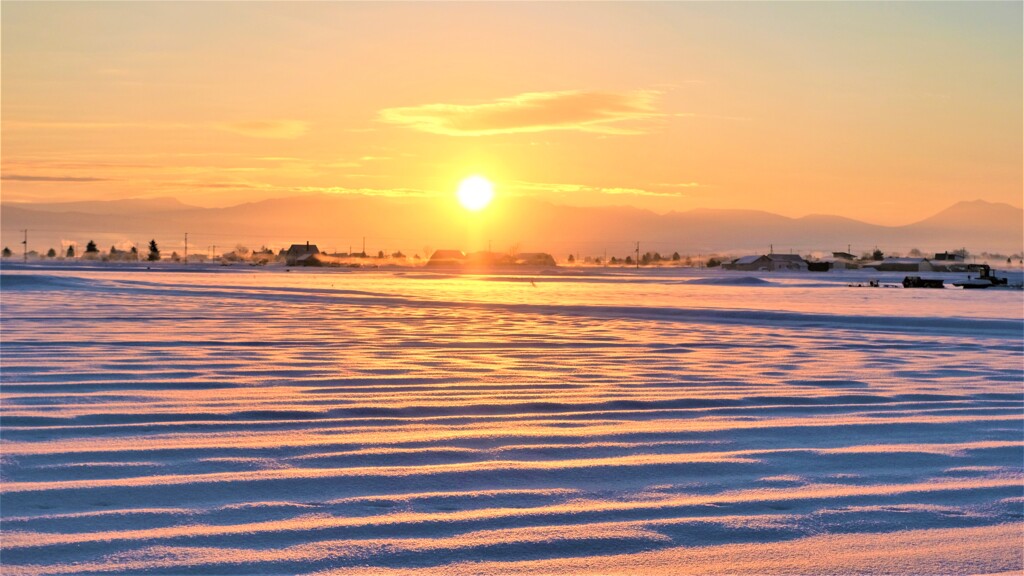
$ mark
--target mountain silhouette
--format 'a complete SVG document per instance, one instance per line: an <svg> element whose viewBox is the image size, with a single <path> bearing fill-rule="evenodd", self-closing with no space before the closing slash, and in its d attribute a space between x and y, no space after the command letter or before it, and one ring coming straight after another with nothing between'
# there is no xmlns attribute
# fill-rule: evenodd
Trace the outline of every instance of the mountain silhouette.
<svg viewBox="0 0 1024 576"><path fill-rule="evenodd" d="M39 204L4 203L0 214L5 246L20 243L19 229L30 229L30 245L44 249L72 240L83 244L92 238L101 246L125 240L138 243L155 238L171 250L187 231L196 250L216 244L228 250L236 244L278 247L309 240L328 250L360 249L363 236L367 238L367 249L420 253L432 248L484 249L489 242L496 251L515 246L521 251L578 252L582 254L627 254L638 240L642 251L697 253L796 252L846 250L848 245L858 254L878 247L886 251L906 252L914 247L926 252L966 248L973 252L1019 253L1024 243L1024 210L1007 204L976 201L959 202L931 216L905 226L880 226L836 215L811 215L793 218L756 210L699 209L661 214L633 207L579 207L554 204L538 198L500 198L487 210L474 217L451 203L434 198L401 199L375 196L311 195L272 199L221 208L197 208L169 198Z"/></svg>

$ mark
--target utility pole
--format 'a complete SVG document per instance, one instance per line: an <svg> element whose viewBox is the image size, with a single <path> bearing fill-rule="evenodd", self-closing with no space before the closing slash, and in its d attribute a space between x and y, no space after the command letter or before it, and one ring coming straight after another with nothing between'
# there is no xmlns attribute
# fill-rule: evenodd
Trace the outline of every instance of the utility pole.
<svg viewBox="0 0 1024 576"><path fill-rule="evenodd" d="M639 252L640 242L636 241L635 253L636 257L635 264L636 269L640 268L639 267Z"/></svg>
<svg viewBox="0 0 1024 576"><path fill-rule="evenodd" d="M187 265L188 251L188 234L189 233L185 232L184 239L185 243L184 250L184 265Z"/></svg>
<svg viewBox="0 0 1024 576"><path fill-rule="evenodd" d="M23 263L27 263L27 235L28 229L23 229L24 238L22 242L23 246Z"/></svg>
<svg viewBox="0 0 1024 576"><path fill-rule="evenodd" d="M365 236L363 236L362 239L362 256L366 257L365 242Z"/></svg>
<svg viewBox="0 0 1024 576"><path fill-rule="evenodd" d="M769 255L773 254L774 252L773 244L770 244L770 248Z"/></svg>

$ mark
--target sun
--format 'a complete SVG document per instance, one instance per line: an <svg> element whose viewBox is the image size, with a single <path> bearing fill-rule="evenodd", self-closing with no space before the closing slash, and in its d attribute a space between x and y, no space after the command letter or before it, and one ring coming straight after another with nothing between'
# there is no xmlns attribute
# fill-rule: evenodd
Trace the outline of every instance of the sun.
<svg viewBox="0 0 1024 576"><path fill-rule="evenodd" d="M463 180L460 184L457 191L457 197L462 206L471 211L479 211L486 207L491 201L494 195L492 183L482 176L474 175Z"/></svg>

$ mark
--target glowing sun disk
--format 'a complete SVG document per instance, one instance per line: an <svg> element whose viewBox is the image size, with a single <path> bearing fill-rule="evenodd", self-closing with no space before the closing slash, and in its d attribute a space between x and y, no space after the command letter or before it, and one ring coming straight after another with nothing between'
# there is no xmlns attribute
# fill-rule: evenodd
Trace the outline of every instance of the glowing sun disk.
<svg viewBox="0 0 1024 576"><path fill-rule="evenodd" d="M457 197L462 206L473 211L478 211L486 207L491 201L494 194L492 185L487 179L480 176L470 176L462 181L459 186L457 192Z"/></svg>

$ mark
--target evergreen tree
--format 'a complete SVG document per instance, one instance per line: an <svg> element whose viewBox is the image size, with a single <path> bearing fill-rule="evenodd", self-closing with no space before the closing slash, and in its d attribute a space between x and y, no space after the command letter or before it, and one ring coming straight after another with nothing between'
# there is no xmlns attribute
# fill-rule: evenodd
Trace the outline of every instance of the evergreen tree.
<svg viewBox="0 0 1024 576"><path fill-rule="evenodd" d="M47 253L46 256L49 258L55 258L56 256L56 252L54 248L50 248Z"/></svg>
<svg viewBox="0 0 1024 576"><path fill-rule="evenodd" d="M674 252L671 257L671 261L677 262L681 260L681 256L678 252Z"/></svg>
<svg viewBox="0 0 1024 576"><path fill-rule="evenodd" d="M86 248L85 253L97 253L98 249L94 241L90 240L87 244Z"/></svg>
<svg viewBox="0 0 1024 576"><path fill-rule="evenodd" d="M67 250L66 253L66 257L69 258L74 258L75 256L75 252L74 245L69 245Z"/></svg>
<svg viewBox="0 0 1024 576"><path fill-rule="evenodd" d="M876 248L873 252L872 255L872 259L875 260L883 260L884 258L884 254L881 250Z"/></svg>
<svg viewBox="0 0 1024 576"><path fill-rule="evenodd" d="M160 252L157 244L154 238L150 240L149 246L149 250L148 261L160 261Z"/></svg>
<svg viewBox="0 0 1024 576"><path fill-rule="evenodd" d="M572 254L571 253L568 257L568 262L570 263L574 263L575 261L574 255Z"/></svg>
<svg viewBox="0 0 1024 576"><path fill-rule="evenodd" d="M13 256L12 255L12 251L8 248L10 247L4 247L2 252L2 256L5 258Z"/></svg>

